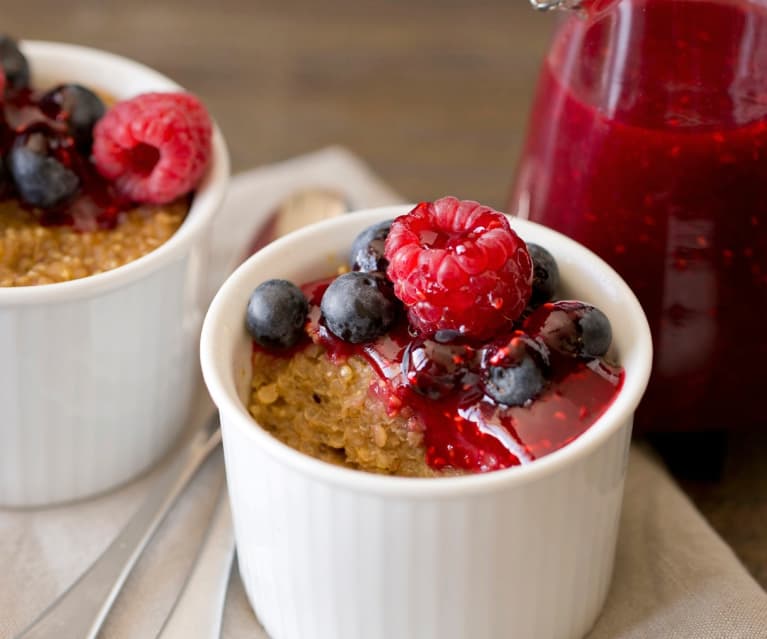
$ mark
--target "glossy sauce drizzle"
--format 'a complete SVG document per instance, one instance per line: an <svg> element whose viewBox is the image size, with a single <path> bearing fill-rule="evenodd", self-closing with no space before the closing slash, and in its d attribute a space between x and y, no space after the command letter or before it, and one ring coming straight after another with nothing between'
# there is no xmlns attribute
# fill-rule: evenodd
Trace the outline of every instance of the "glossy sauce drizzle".
<svg viewBox="0 0 767 639"><path fill-rule="evenodd" d="M623 370L598 359L587 360L551 353L548 384L542 394L524 407L506 407L485 396L479 384L467 385L436 401L414 391L405 381L402 371L403 356L412 340L407 322L404 318L388 333L374 342L363 344L351 344L336 337L323 325L319 307L322 295L333 278L307 284L302 287L310 305L307 327L307 338L293 349L282 353L269 350L272 355L288 357L313 341L322 345L333 362L340 363L355 355L364 358L377 374L369 390L380 399L389 414L412 415L423 427L426 461L434 469L456 468L476 472L490 471L527 463L563 447L586 431L602 414L615 398L623 383Z"/></svg>

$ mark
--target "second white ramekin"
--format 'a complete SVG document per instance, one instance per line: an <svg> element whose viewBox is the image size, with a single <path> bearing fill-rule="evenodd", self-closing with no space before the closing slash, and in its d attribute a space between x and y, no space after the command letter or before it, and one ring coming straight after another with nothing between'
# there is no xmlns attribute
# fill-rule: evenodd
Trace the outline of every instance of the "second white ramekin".
<svg viewBox="0 0 767 639"><path fill-rule="evenodd" d="M438 479L385 477L333 466L296 452L261 429L248 414L251 344L244 327L245 308L252 289L267 278L282 277L301 283L334 273L336 265L345 261L354 236L370 223L406 212L405 206L353 214L301 230L271 244L242 265L222 287L207 313L202 333L201 358L206 384L221 413L227 475L236 533L239 568L251 604L272 639L574 639L582 637L592 625L604 601L611 576L633 414L649 377L652 352L650 333L641 307L628 287L606 263L568 238L529 222L511 221L523 239L546 246L558 260L566 295L598 305L613 321L615 352L625 368L625 383L613 404L587 432L568 446L527 466L480 475Z"/></svg>
<svg viewBox="0 0 767 639"><path fill-rule="evenodd" d="M69 282L48 285L0 289L0 506L33 506L76 499L106 490L133 478L161 457L179 435L191 408L199 371L196 350L205 301L203 286L207 252L206 232L223 198L229 174L229 161L223 139L217 127L214 133L212 162L183 225L168 241L153 252L115 270ZM76 82L121 99L149 91L180 91L178 84L141 64L101 51L59 43L25 42L21 46L30 63L34 87L45 87L64 82Z"/></svg>

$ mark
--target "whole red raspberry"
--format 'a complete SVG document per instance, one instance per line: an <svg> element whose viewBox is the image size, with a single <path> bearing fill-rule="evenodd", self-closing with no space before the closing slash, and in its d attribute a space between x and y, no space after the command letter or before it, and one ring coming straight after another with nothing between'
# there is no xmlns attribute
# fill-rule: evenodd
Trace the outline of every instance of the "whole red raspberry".
<svg viewBox="0 0 767 639"><path fill-rule="evenodd" d="M409 322L424 335L433 335L438 331L457 331L468 338L487 339L502 329L508 329L523 311L531 294L532 262L525 244L510 227L505 215L472 201L461 201L453 197L446 197L433 202L422 202L409 213L394 220L385 245L385 257L390 262L386 273L394 285L395 293L408 309Z"/></svg>
<svg viewBox="0 0 767 639"><path fill-rule="evenodd" d="M96 168L106 178L114 182L119 191L133 201L148 203L167 203L193 190L201 180L211 156L212 123L206 109L196 97L186 93L147 93L115 104L98 122L94 129L93 158Z"/></svg>

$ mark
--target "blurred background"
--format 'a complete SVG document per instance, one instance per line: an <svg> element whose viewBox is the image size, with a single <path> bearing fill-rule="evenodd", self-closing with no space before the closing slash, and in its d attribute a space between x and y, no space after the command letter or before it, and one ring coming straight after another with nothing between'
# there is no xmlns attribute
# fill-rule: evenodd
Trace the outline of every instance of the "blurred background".
<svg viewBox="0 0 767 639"><path fill-rule="evenodd" d="M555 18L534 12L525 0L223 0L132 0L80 1L26 0L3 12L3 31L17 38L57 40L101 48L136 59L172 77L204 100L221 126L229 144L235 172L336 144L346 146L366 161L387 183L409 200L432 199L448 193L503 208L522 141L541 57ZM741 433L728 436L718 433L695 437L667 438L658 444L684 488L761 584L767 588L767 547L764 524L767 519L767 434Z"/></svg>
<svg viewBox="0 0 767 639"><path fill-rule="evenodd" d="M98 2L35 0L16 4L12 12L3 11L3 30L19 38L61 40L102 48L137 59L174 78L205 101L220 124L229 143L235 171L283 159L331 144L343 144L364 158L390 185L413 201L451 194L504 206L511 173L518 153L539 61L546 43L552 17L535 13L524 0L226 0L128 0Z"/></svg>

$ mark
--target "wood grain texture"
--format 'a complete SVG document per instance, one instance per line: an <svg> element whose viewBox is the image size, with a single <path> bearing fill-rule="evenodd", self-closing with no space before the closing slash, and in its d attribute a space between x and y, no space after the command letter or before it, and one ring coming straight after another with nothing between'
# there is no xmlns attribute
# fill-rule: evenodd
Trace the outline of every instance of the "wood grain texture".
<svg viewBox="0 0 767 639"><path fill-rule="evenodd" d="M343 144L362 156L388 183L410 199L428 199L449 193L502 207L519 151L541 54L545 49L552 18L532 11L524 0L230 0L132 0L82 1L27 0L4 10L2 30L21 38L59 40L103 48L137 59L167 74L203 98L222 127L229 144L235 171L268 163L331 144ZM686 490L763 586L767 586L767 435L731 434L723 475L717 480L684 482ZM676 454L696 455L695 449Z"/></svg>

